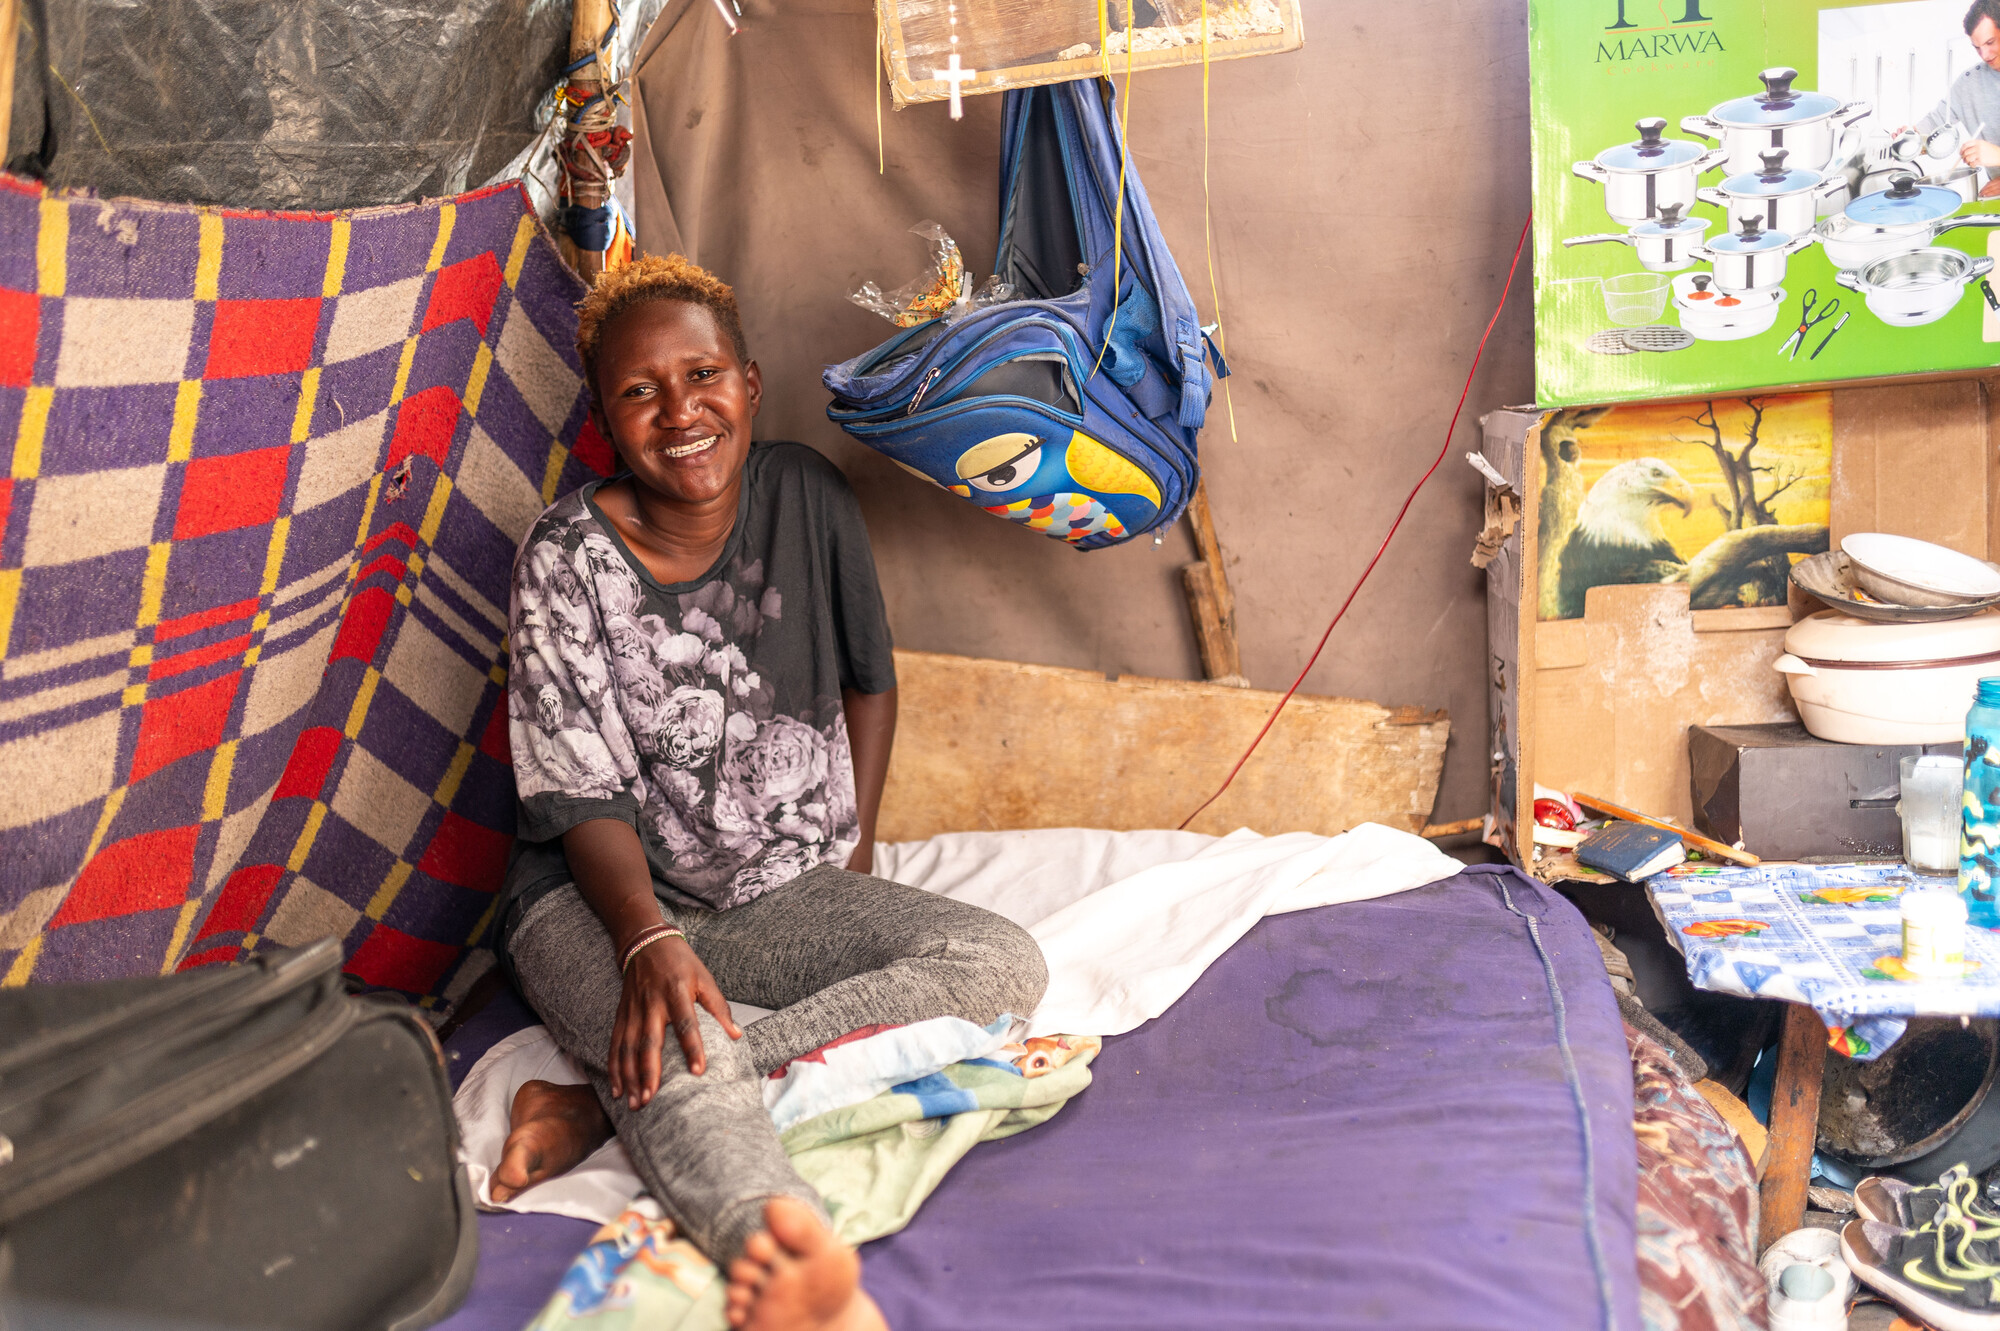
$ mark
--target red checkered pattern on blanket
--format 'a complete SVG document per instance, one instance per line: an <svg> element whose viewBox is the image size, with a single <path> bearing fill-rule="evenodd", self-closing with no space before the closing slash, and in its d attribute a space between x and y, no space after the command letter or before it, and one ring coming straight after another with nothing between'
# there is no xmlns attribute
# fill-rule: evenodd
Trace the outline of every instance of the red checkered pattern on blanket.
<svg viewBox="0 0 2000 1331"><path fill-rule="evenodd" d="M480 949L512 836L513 792L505 742L504 645L508 573L515 546L544 504L610 463L587 420L572 338L580 290L511 186L437 203L327 215L256 213L50 196L28 183L0 176L0 421L10 426L0 503L0 983L109 978L236 960L261 946L341 937L352 975L436 1007L450 1003L491 960Z"/></svg>

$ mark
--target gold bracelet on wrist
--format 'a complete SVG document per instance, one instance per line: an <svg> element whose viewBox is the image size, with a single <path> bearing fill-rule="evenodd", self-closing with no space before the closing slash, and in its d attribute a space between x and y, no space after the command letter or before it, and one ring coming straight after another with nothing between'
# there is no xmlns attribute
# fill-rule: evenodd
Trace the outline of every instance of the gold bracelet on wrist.
<svg viewBox="0 0 2000 1331"><path fill-rule="evenodd" d="M655 943L674 936L685 940L686 934L677 927L665 923L647 927L626 948L621 960L620 969L622 974L628 971L633 960L645 949Z"/></svg>

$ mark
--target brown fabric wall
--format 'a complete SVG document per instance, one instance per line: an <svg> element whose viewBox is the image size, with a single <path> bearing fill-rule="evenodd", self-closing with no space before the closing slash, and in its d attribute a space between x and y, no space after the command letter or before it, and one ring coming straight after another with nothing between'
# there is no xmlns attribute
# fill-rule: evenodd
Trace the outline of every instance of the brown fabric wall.
<svg viewBox="0 0 2000 1331"><path fill-rule="evenodd" d="M1308 2L1302 52L1214 65L1211 86L1214 243L1233 377L1237 444L1218 392L1201 457L1236 592L1245 673L1258 688L1286 687L1436 449L1528 208L1525 7ZM899 286L922 266L923 244L904 230L926 217L944 223L980 274L990 270L996 238L999 96L969 98L959 123L938 103L882 112L887 174L877 174L872 7L864 0L747 0L741 34L730 39L709 0L693 0L639 78L638 233L646 250L680 250L735 283L767 391L759 437L802 439L834 458L849 474L866 511L899 646L1178 679L1201 677L1177 570L1194 555L1183 523L1156 550L1146 541L1086 555L974 511L847 438L825 420L820 369L883 340L891 325L843 299L864 279ZM1306 684L1307 691L1450 709L1454 730L1437 820L1483 812L1487 777L1483 577L1467 563L1479 521L1480 480L1461 456L1478 445L1478 412L1532 397L1526 259L1445 463ZM1203 252L1200 68L1137 74L1130 105L1130 151L1200 308L1213 310Z"/></svg>

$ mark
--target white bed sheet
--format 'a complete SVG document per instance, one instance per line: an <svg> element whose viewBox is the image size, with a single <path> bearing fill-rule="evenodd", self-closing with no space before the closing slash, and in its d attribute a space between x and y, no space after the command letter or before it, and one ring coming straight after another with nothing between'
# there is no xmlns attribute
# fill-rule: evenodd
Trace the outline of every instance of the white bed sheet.
<svg viewBox="0 0 2000 1331"><path fill-rule="evenodd" d="M1185 832L1072 829L946 834L921 842L876 845L876 874L990 909L1017 922L1036 938L1048 962L1051 984L1032 1018L1031 1034L1113 1035L1128 1031L1168 1009L1223 952L1266 915L1377 897L1416 888L1459 872L1460 863L1421 838L1371 823L1337 837L1295 832L1267 838L1243 829L1221 838ZM473 1067L454 1099L471 1180L482 1207L606 1220L642 1188L619 1142L609 1142L576 1170L495 1207L489 1191L516 1090L531 1078L572 1085L586 1079L539 1026L501 1040ZM740 1023L756 1019L764 1010L732 1003Z"/></svg>
<svg viewBox="0 0 2000 1331"><path fill-rule="evenodd" d="M877 846L876 873L994 911L1027 928L1041 946L1050 970L1050 989L1032 1018L1031 1034L1122 1034L1167 1010L1216 958L1265 915L1386 895L1431 883L1460 870L1460 863L1420 837L1375 824L1364 824L1338 837L1291 833L1268 837L1241 829L1223 838L1175 831L1112 832L1089 829L944 834L921 842Z"/></svg>

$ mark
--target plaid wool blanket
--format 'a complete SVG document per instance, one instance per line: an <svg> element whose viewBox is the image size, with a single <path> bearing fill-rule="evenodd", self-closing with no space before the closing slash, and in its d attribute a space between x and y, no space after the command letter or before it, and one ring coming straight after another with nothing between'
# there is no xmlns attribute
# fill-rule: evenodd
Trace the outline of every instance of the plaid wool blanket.
<svg viewBox="0 0 2000 1331"><path fill-rule="evenodd" d="M0 983L116 978L235 960L262 946L340 937L354 977L445 1008L491 963L480 948L514 827L503 684L507 577L517 542L547 502L610 465L611 453L589 427L573 340L581 291L512 185L429 203L333 214L247 212L46 194L35 184L0 176L0 593Z"/></svg>

